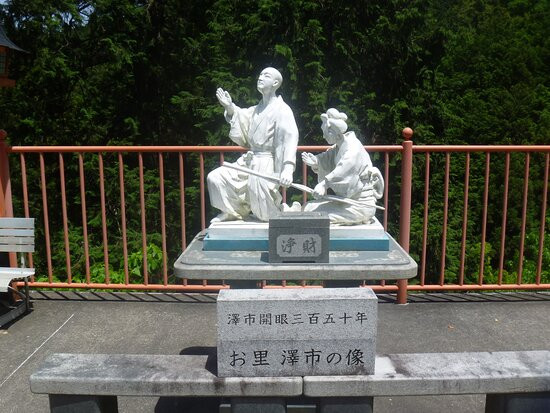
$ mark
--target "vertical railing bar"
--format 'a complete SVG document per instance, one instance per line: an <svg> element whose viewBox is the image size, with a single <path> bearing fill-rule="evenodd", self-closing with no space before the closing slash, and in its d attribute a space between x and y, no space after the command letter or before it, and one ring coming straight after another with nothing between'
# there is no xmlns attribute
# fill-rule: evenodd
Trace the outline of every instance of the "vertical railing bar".
<svg viewBox="0 0 550 413"><path fill-rule="evenodd" d="M204 177L205 173L204 168L204 153L200 151L199 155L200 173L200 196L201 218L201 230L204 230L206 227L206 213L205 194L205 190Z"/></svg>
<svg viewBox="0 0 550 413"><path fill-rule="evenodd" d="M388 221L388 211L389 177L389 152L384 152L384 183L385 181L384 190L384 203L383 224L384 230L387 231Z"/></svg>
<svg viewBox="0 0 550 413"><path fill-rule="evenodd" d="M28 196L28 188L26 166L26 161L24 155L24 153L20 153L20 159L22 179L23 200L24 208L24 213L26 218L30 217L29 205ZM29 252L27 255L28 262L30 267L33 268L34 266L33 258L33 254ZM34 282L34 274L31 278L31 282Z"/></svg>
<svg viewBox="0 0 550 413"><path fill-rule="evenodd" d="M523 202L522 211L522 218L521 227L520 242L519 259L517 279L517 283L520 284L522 283L523 268L524 252L525 243L526 221L528 198L528 192L530 161L530 154L528 151L526 155L524 178Z"/></svg>
<svg viewBox="0 0 550 413"><path fill-rule="evenodd" d="M440 286L444 284L446 257L447 230L448 222L448 199L449 187L450 165L450 153L446 151L445 156L444 199L443 222L441 254L440 274L439 281Z"/></svg>
<svg viewBox="0 0 550 413"><path fill-rule="evenodd" d="M139 152L138 154L139 170L139 180L141 219L142 245L142 255L144 284L148 286L148 269L147 246L147 241L146 218L145 197L144 178L143 154Z"/></svg>
<svg viewBox="0 0 550 413"><path fill-rule="evenodd" d="M99 168L100 190L102 221L103 248L104 256L105 278L105 283L110 285L109 263L108 240L107 230L106 213L105 189L104 176L104 170L103 155L99 152Z"/></svg>
<svg viewBox="0 0 550 413"><path fill-rule="evenodd" d="M388 189L389 183L388 179L389 173L389 153L384 151L384 203L383 220L383 224L384 230L387 230L388 212ZM384 286L386 285L386 280L380 280L379 285ZM364 288L367 285L366 280L362 280L361 284Z"/></svg>
<svg viewBox="0 0 550 413"><path fill-rule="evenodd" d="M181 151L179 154L179 169L180 191L180 216L181 236L181 240L182 252L186 249L187 244L186 239L186 230L185 207L185 189L184 160L184 156ZM182 279L182 285L187 285L187 279L186 278ZM220 160L223 164L223 153L220 153Z"/></svg>
<svg viewBox="0 0 550 413"><path fill-rule="evenodd" d="M180 200L180 215L181 237L181 241L182 251L186 249L186 233L185 210L185 190L184 177L185 179L184 172L184 162L183 153L179 152L179 166Z"/></svg>
<svg viewBox="0 0 550 413"><path fill-rule="evenodd" d="M88 285L91 281L90 276L90 266L89 245L87 215L86 198L84 169L83 154L78 152L79 164L80 194L81 198L81 209L83 232L84 251L85 263L85 276L86 282Z"/></svg>
<svg viewBox="0 0 550 413"><path fill-rule="evenodd" d="M486 230L487 226L488 200L489 185L490 173L490 152L486 152L486 157L485 174L484 183L483 207L482 218L482 231L481 240L480 263L480 269L478 279L478 284L481 285L483 284L484 273L485 257Z"/></svg>
<svg viewBox="0 0 550 413"><path fill-rule="evenodd" d="M510 158L510 152L507 152L505 159L504 186L502 210L502 217L500 247L499 267L498 278L498 284L501 285L503 280L504 259L505 251L506 234L508 201L509 185Z"/></svg>
<svg viewBox="0 0 550 413"><path fill-rule="evenodd" d="M59 167L60 179L61 191L62 213L63 230L64 238L65 257L66 265L67 277L67 281L69 284L72 283L72 272L71 268L70 247L69 242L68 219L67 213L66 192L65 178L64 165L64 161L63 154L59 152Z"/></svg>
<svg viewBox="0 0 550 413"><path fill-rule="evenodd" d="M407 127L402 130L403 139L402 147L401 178L402 182L400 198L399 217L399 243L405 252L409 252L410 244L411 215L412 197L413 153L414 144L412 140L413 130ZM407 303L408 284L408 280L397 280L397 298L396 303L402 305Z"/></svg>
<svg viewBox="0 0 550 413"><path fill-rule="evenodd" d="M41 175L42 195L44 226L45 233L46 253L48 272L48 282L51 283L53 282L53 272L51 252L50 234L49 225L47 194L45 168L44 155L41 151L39 156Z"/></svg>
<svg viewBox="0 0 550 413"><path fill-rule="evenodd" d="M545 232L546 210L547 199L548 185L549 172L550 158L550 153L547 153L546 156L544 177L543 188L543 196L541 210L541 219L539 237L539 243L538 256L536 276L536 284L541 284L542 261L543 257L544 239Z"/></svg>
<svg viewBox="0 0 550 413"><path fill-rule="evenodd" d="M302 165L302 184L306 186L307 186L308 182L307 164L304 162ZM302 205L304 205L306 204L308 199L308 195L306 192L302 192Z"/></svg>
<svg viewBox="0 0 550 413"><path fill-rule="evenodd" d="M124 168L123 156L121 152L118 153L119 167L119 180L120 194L121 216L122 233L123 253L125 284L128 285L129 283L128 257L127 234L126 219L125 196Z"/></svg>
<svg viewBox="0 0 550 413"><path fill-rule="evenodd" d="M164 163L163 154L159 152L159 167L160 189L161 226L162 242L163 264L163 284L166 286L168 283L167 258L166 230L165 203L164 178Z"/></svg>
<svg viewBox="0 0 550 413"><path fill-rule="evenodd" d="M287 201L287 188L281 186L282 202L282 203L286 203Z"/></svg>
<svg viewBox="0 0 550 413"><path fill-rule="evenodd" d="M464 185L463 208L462 236L461 243L461 253L459 273L459 285L464 285L464 279L466 247L468 216L469 189L470 162L470 155L469 151L466 155L465 172Z"/></svg>
<svg viewBox="0 0 550 413"><path fill-rule="evenodd" d="M425 286L426 261L427 246L428 226L429 199L430 170L430 153L426 151L425 158L426 163L425 168L424 198L424 204L423 227L422 256L421 265L420 284Z"/></svg>
<svg viewBox="0 0 550 413"><path fill-rule="evenodd" d="M222 152L220 152L219 157L219 162L220 166L223 165L224 159L224 153Z"/></svg>

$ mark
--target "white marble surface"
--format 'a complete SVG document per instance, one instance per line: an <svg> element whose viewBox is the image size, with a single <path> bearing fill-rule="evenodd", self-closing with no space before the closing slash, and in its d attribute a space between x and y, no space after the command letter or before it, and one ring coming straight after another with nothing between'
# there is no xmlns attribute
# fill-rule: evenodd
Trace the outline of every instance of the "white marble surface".
<svg viewBox="0 0 550 413"><path fill-rule="evenodd" d="M211 238L224 238L231 237L238 238L243 237L268 238L268 223L249 219L247 220L216 222L210 224L208 228L208 233ZM351 226L344 226L332 224L330 227L330 239L344 239L379 238L384 236L385 232L383 226L375 216L370 224L363 224Z"/></svg>
<svg viewBox="0 0 550 413"><path fill-rule="evenodd" d="M305 152L301 154L303 162L311 167L318 177L318 183L314 189L313 195L315 200L308 202L304 207L304 211L326 212L332 223L337 223L341 225L355 225L367 223L374 217L376 210L376 201L383 197L384 187L384 182L381 172L373 165L369 155L365 150L363 145L357 138L354 132L347 132L347 115L333 108L321 115L323 136L328 143L333 146L326 151L317 155ZM329 188L338 196L355 201L354 206L342 202L328 201L322 198L327 195Z"/></svg>
<svg viewBox="0 0 550 413"><path fill-rule="evenodd" d="M230 125L229 137L235 144L248 148L248 152L244 154L236 161L237 165L246 167L261 173L279 177L281 185L287 186L292 182L296 159L296 152L298 141L298 129L291 109L276 92L283 82L282 76L278 70L270 67L263 70L258 77L257 88L263 97L257 105L247 108L241 108L234 104L229 92L219 88L216 93L217 98L225 111L225 118ZM213 221L240 220L252 214L261 221L265 221L282 211L282 198L279 191L279 185L255 176L227 168L220 167L208 173L207 182L211 205L222 211Z"/></svg>

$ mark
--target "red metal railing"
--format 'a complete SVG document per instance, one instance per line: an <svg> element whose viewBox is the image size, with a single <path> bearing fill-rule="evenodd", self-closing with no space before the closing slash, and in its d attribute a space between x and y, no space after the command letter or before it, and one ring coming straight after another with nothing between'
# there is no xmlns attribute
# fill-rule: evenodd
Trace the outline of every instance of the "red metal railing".
<svg viewBox="0 0 550 413"><path fill-rule="evenodd" d="M213 284L203 281L199 284L173 278L170 270L175 259L193 235L206 226L207 219L215 212L208 210L205 194L205 171L245 149L231 146L81 147L62 146L8 147L4 135L0 135L0 216L23 215L38 218L38 250L34 255L34 265L39 270L30 285L36 288L71 288L140 290L216 291L227 286L223 283ZM387 283L371 286L376 292L398 292L398 302L406 302L406 291L550 289L550 277L544 266L549 254L544 248L547 236L546 215L550 146L413 146L411 130L402 132L405 139L401 145L365 147L384 174L387 185L384 200L385 211L380 220L389 232L398 235L399 242L419 262L419 276L409 282ZM509 216L511 195L516 202L521 198L521 216ZM284 193L285 200L306 200L306 194ZM299 151L323 151L327 146L302 146ZM534 207L539 215L536 235L533 229ZM308 183L307 168L302 164L302 182ZM495 231L499 231L497 255L494 247ZM522 163L522 179L513 174ZM442 193L429 190L431 186L443 189ZM481 228L472 228L473 216ZM495 209L499 209L500 215L495 219ZM532 243L539 245L535 253ZM280 285L290 287L283 280ZM514 191L510 193L511 179ZM476 254L478 265L472 258Z"/></svg>

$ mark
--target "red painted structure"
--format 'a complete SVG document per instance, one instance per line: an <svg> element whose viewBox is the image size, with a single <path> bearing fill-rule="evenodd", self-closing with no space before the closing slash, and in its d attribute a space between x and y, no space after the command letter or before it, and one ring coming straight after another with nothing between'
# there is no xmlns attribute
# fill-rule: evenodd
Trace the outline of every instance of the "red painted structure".
<svg viewBox="0 0 550 413"><path fill-rule="evenodd" d="M228 287L223 282L194 284L172 278L171 269L175 258L174 251L185 249L192 228L204 229L212 212L207 212L205 170L245 150L235 146L124 146L90 147L56 146L10 147L2 130L0 137L0 216L18 216L35 217L41 234L36 243L44 246L35 255L43 271L43 280L33 279L29 286L36 288L60 288L213 292ZM378 285L368 285L378 292L397 292L399 303L405 303L409 291L548 290L550 285L542 276L544 238L548 233L546 222L550 146L448 146L414 145L411 130L407 127L403 132L404 141L399 145L365 146L383 172L387 186L383 201L386 209L380 219L386 229L391 224L400 244L419 261L418 278L389 284L382 280ZM517 275L513 281L505 278L504 263L513 258L504 256L507 237L509 186L511 175L511 158L524 163L521 177L511 176L523 181L521 228L517 248ZM498 277L495 282L486 282L488 248L494 248L487 244L488 208L501 209ZM439 274L427 273L430 230L440 231ZM449 280L446 258L450 242L460 234L460 265L456 279ZM460 223L448 223L450 209L460 207L449 203L449 188L459 183L464 191ZM490 172L503 156L504 171L502 175L503 195L498 205L489 204L492 185L497 178ZM147 252L151 233L156 233L158 247L162 252L161 264L154 274L148 270ZM528 261L536 268L535 282L523 282L527 242L537 242L538 253ZM416 250L411 249L411 212L422 213L422 240L415 239ZM92 281L91 249L102 250L103 271L100 282ZM538 240L527 240L526 227L529 208L536 208L538 217ZM436 161L444 168L443 194L431 193L430 185ZM90 212L92 197L98 204L101 234L90 234ZM468 234L468 220L475 211L474 203L481 208L481 227L478 233ZM534 199L529 199L529 183L536 165L542 174L538 183L542 190ZM470 257L466 257L466 246L479 243L478 266L472 270ZM114 254L122 254L122 277L117 280L110 267ZM485 168L482 174L470 174L471 157L485 158ZM128 262L140 252L142 262L140 275L132 274ZM430 216L442 212L443 228L430 228ZM441 211L428 210L431 197L442 198ZM67 169L76 179L80 188L66 188ZM139 228L129 228L127 216L139 214ZM52 237L62 241L64 252L52 252ZM154 167L155 187L151 188L145 178L150 167ZM323 146L300 146L299 151L319 152L328 148ZM482 182L482 194L471 193L473 179ZM399 207L392 208L388 195L399 193ZM413 188L413 173L424 173L416 182L423 182L423 188ZM198 188L197 205L189 205L192 188ZM81 236L71 239L70 227L81 227ZM308 182L307 168L302 167L302 182ZM113 252L112 239L122 246L120 251ZM177 229L167 225L169 218L178 222ZM77 259L83 274L74 274ZM151 199L157 200L154 209L146 201ZM140 237L130 242L129 232ZM278 287L293 287L283 280ZM420 199L423 193L423 201L411 204L413 198ZM457 181L456 158L461 175ZM277 286L264 282L264 287L272 288ZM309 286L304 279L298 286ZM306 194L294 194L305 200ZM134 174L133 180L128 179L129 172Z"/></svg>

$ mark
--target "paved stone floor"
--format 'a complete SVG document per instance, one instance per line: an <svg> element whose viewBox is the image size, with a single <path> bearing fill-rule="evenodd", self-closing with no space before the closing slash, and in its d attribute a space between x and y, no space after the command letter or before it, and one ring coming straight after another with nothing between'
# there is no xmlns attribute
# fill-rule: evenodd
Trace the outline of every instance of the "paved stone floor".
<svg viewBox="0 0 550 413"><path fill-rule="evenodd" d="M35 395L30 392L28 380L30 375L48 354L55 352L178 354L190 346L216 346L215 315L216 294L181 294L33 292L34 311L9 325L0 328L0 412L5 413L31 413L48 411L48 400L46 395ZM550 350L550 293L494 293L490 294L419 294L410 296L410 305L395 306L393 296L380 296L377 353L489 351L522 350ZM435 413L453 411L465 413L480 413L484 411L484 396L446 396L442 397L400 397L375 399L375 412L380 413L398 412L417 413ZM201 413L217 412L214 403L193 400L146 398L119 398L120 411L124 413L166 412Z"/></svg>

